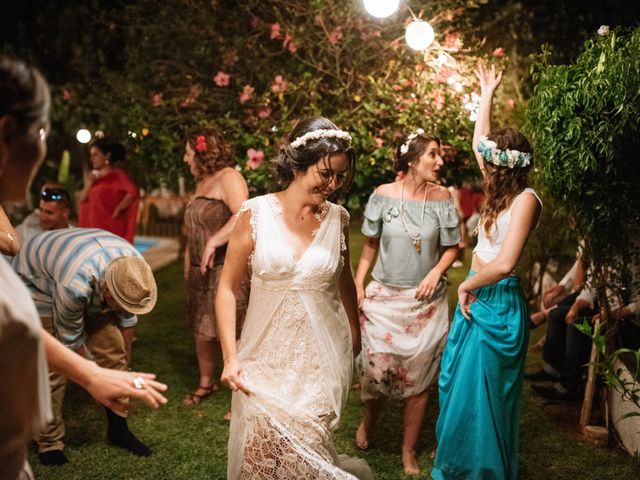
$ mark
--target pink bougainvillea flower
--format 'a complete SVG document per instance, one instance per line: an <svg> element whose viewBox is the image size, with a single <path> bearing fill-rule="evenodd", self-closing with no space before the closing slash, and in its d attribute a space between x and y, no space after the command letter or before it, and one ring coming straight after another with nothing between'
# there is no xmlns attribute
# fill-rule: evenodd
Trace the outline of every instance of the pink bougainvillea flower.
<svg viewBox="0 0 640 480"><path fill-rule="evenodd" d="M270 38L273 39L281 39L282 37L281 28L279 24L280 23L275 23L271 25L271 29Z"/></svg>
<svg viewBox="0 0 640 480"><path fill-rule="evenodd" d="M271 114L272 111L270 107L269 107L263 106L265 107L261 107L258 111L258 117L262 119L268 118Z"/></svg>
<svg viewBox="0 0 640 480"><path fill-rule="evenodd" d="M402 90L402 86L398 84L393 84L391 88L396 91Z"/></svg>
<svg viewBox="0 0 640 480"><path fill-rule="evenodd" d="M253 87L249 85L245 85L242 91L239 95L239 97L240 103L244 103L251 99L253 96L255 90L254 87Z"/></svg>
<svg viewBox="0 0 640 480"><path fill-rule="evenodd" d="M379 30L374 29L372 30L367 31L365 30L361 30L360 36L361 40L366 41L373 38L380 38L381 34Z"/></svg>
<svg viewBox="0 0 640 480"><path fill-rule="evenodd" d="M455 74L454 70L446 66L441 66L438 70L436 74L435 79L438 83L446 83L451 75Z"/></svg>
<svg viewBox="0 0 640 480"><path fill-rule="evenodd" d="M510 98L511 99L508 99L506 103L508 108L510 109L514 109L516 103L514 99Z"/></svg>
<svg viewBox="0 0 640 480"><path fill-rule="evenodd" d="M382 138L378 137L374 137L374 141L376 145L376 148L380 148L384 145L384 141Z"/></svg>
<svg viewBox="0 0 640 480"><path fill-rule="evenodd" d="M277 75L274 79L274 81L272 85L271 84L271 89L273 93L279 93L284 92L287 86L287 82L284 79L282 75Z"/></svg>
<svg viewBox="0 0 640 480"><path fill-rule="evenodd" d="M437 110L441 110L443 108L444 104L444 96L441 90L436 90L433 92L433 96L434 104Z"/></svg>
<svg viewBox="0 0 640 480"><path fill-rule="evenodd" d="M283 42L283 48L288 48L288 46L293 39L292 34L291 36L289 32L286 32Z"/></svg>
<svg viewBox="0 0 640 480"><path fill-rule="evenodd" d="M69 90L65 88L62 92L62 96L63 100L68 101L72 99L72 95L70 91Z"/></svg>
<svg viewBox="0 0 640 480"><path fill-rule="evenodd" d="M187 106L194 102L198 97L201 91L201 85L199 84L195 84L190 87L189 92L186 98L181 102L181 106Z"/></svg>
<svg viewBox="0 0 640 480"><path fill-rule="evenodd" d="M229 85L230 79L230 75L222 71L219 71L213 78L213 82L219 87L225 87Z"/></svg>
<svg viewBox="0 0 640 480"><path fill-rule="evenodd" d="M496 48L492 53L492 55L495 57L503 57L505 54L505 52L504 48L500 47Z"/></svg>
<svg viewBox="0 0 640 480"><path fill-rule="evenodd" d="M264 152L261 150L256 150L250 147L247 151L247 155L248 159L246 164L248 169L254 170L258 168L263 163L264 159Z"/></svg>
<svg viewBox="0 0 640 480"><path fill-rule="evenodd" d="M298 48L296 44L292 41L288 44L287 48L291 54L296 52Z"/></svg>
<svg viewBox="0 0 640 480"><path fill-rule="evenodd" d="M155 93L152 95L151 102L151 103L153 107L157 107L161 105L163 101L163 94L161 93Z"/></svg>
<svg viewBox="0 0 640 480"><path fill-rule="evenodd" d="M445 35L444 44L445 47L451 49L455 51L459 50L462 46L462 43L459 32L452 32Z"/></svg>
<svg viewBox="0 0 640 480"><path fill-rule="evenodd" d="M329 35L329 42L333 45L335 45L341 41L343 37L343 34L340 26L337 26Z"/></svg>

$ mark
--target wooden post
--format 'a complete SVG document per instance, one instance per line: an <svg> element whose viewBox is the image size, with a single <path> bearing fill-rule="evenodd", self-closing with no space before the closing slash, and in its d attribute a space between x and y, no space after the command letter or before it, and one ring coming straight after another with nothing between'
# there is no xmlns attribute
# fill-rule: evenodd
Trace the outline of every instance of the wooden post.
<svg viewBox="0 0 640 480"><path fill-rule="evenodd" d="M598 351L595 342L593 342L589 363L587 380L580 418L580 426L582 431L584 432L585 428L589 423L591 416L596 379L596 362L598 358ZM600 324L600 318L597 316L593 326L594 333L597 330Z"/></svg>

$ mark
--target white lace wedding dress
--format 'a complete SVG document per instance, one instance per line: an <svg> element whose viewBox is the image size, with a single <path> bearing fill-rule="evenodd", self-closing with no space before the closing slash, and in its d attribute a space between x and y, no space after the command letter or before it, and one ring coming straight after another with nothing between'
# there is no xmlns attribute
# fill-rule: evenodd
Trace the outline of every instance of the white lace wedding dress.
<svg viewBox="0 0 640 480"><path fill-rule="evenodd" d="M349 220L348 213L341 207L327 202L320 215L320 225L311 244L297 261L281 230L280 207L276 195L267 195L246 201L240 212L250 211L255 248L251 258L252 281L249 305L239 345L238 355L242 364L244 381L251 393L233 392L229 446L228 479L367 479L373 477L365 461L336 454L332 441L332 431L337 427L347 396L352 374L352 346L348 320L336 285L344 262L341 252L346 248L342 228Z"/></svg>

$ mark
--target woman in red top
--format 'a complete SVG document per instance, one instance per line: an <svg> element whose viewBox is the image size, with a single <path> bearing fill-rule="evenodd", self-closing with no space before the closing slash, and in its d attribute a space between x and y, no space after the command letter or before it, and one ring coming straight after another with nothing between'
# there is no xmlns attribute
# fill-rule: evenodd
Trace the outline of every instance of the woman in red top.
<svg viewBox="0 0 640 480"><path fill-rule="evenodd" d="M101 228L120 236L133 243L135 233L139 199L138 189L126 173L116 165L125 158L124 146L117 144L112 144L104 139L97 139L90 148L90 160L93 169L88 182L78 196L78 227Z"/></svg>

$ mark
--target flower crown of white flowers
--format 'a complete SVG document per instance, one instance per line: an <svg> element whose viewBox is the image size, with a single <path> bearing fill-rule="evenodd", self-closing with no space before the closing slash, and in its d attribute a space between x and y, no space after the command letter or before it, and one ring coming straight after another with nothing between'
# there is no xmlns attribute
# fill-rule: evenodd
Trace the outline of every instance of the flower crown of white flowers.
<svg viewBox="0 0 640 480"><path fill-rule="evenodd" d="M423 135L425 133L423 129L419 127L416 131L408 135L406 142L401 145L400 148L400 152L403 156L404 155L408 152L411 141L418 137L419 135Z"/></svg>
<svg viewBox="0 0 640 480"><path fill-rule="evenodd" d="M352 139L348 132L336 129L318 129L309 132L297 138L290 144L291 148L295 149L302 146L305 146L308 141L313 140L317 140L323 138L336 138L347 141L350 145Z"/></svg>
<svg viewBox="0 0 640 480"><path fill-rule="evenodd" d="M498 166L502 166L510 168L519 167L525 167L531 164L532 154L528 152L521 152L517 150L508 149L502 150L498 148L496 142L489 140L486 136L482 136L477 147L477 150L484 159Z"/></svg>

